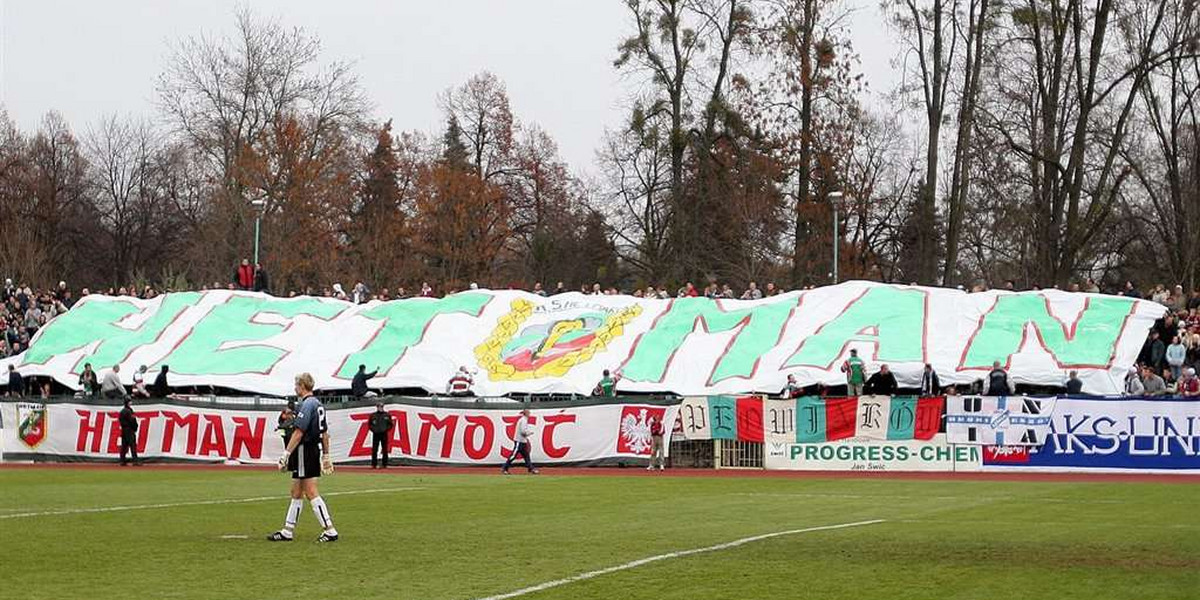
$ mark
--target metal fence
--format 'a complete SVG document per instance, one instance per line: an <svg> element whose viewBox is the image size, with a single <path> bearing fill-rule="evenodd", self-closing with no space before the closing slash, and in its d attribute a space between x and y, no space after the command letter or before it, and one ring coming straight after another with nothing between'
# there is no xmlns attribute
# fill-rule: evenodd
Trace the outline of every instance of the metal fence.
<svg viewBox="0 0 1200 600"><path fill-rule="evenodd" d="M671 443L670 456L670 465L675 468L762 469L764 465L764 444L756 442L747 442L731 440L676 440Z"/></svg>
<svg viewBox="0 0 1200 600"><path fill-rule="evenodd" d="M669 463L672 468L702 468L709 469L714 468L714 443L710 440L681 440L671 442Z"/></svg>
<svg viewBox="0 0 1200 600"><path fill-rule="evenodd" d="M764 465L764 444L760 442L750 442L734 440L713 440L716 456L716 468L748 468L762 469Z"/></svg>

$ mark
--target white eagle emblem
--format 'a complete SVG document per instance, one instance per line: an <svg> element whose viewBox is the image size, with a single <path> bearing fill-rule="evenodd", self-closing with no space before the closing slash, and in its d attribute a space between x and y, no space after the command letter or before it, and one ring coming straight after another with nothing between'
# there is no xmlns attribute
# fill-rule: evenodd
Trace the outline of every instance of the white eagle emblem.
<svg viewBox="0 0 1200 600"><path fill-rule="evenodd" d="M620 434L628 447L634 454L648 454L651 447L651 434L646 409L641 409L638 415L626 414L620 423Z"/></svg>

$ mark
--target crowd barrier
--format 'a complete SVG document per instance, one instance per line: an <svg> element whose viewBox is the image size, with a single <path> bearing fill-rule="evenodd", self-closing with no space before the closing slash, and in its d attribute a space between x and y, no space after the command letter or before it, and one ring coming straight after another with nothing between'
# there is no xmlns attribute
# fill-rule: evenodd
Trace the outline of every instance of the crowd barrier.
<svg viewBox="0 0 1200 600"><path fill-rule="evenodd" d="M687 444L689 456L706 455L695 444L712 443L710 466L718 468L759 467L767 469L825 471L1027 472L1160 473L1200 473L1200 400L1184 398L1124 397L1059 397L1048 415L1045 437L1030 445L999 445L952 443L944 428L945 404L959 402L961 397L912 399L877 397L874 408L864 401L869 397L819 400L827 412L844 402L846 418L842 423L800 415L805 399L784 401L748 396L684 398L675 437L676 454L681 444ZM883 416L875 427L864 417L872 409ZM837 428L843 429L838 435L829 435Z"/></svg>
<svg viewBox="0 0 1200 600"><path fill-rule="evenodd" d="M673 423L678 406L678 400L630 399L591 399L527 404L483 399L454 400L392 397L355 402L329 403L325 412L335 464L369 464L372 442L367 422L380 399L396 422L390 436L390 458L398 464L500 465L513 453L513 434L523 406L531 409L530 421L536 432L531 444L534 461L539 464L608 464L646 461L651 452L650 419ZM139 454L148 460L274 464L282 453L283 436L276 428L280 405L246 400L198 401L174 399L138 402L133 412L138 422L137 443ZM119 404L65 398L42 401L6 401L0 404L0 419L5 425L0 436L4 460L65 461L110 461L118 455L120 445Z"/></svg>
<svg viewBox="0 0 1200 600"><path fill-rule="evenodd" d="M383 400L397 424L391 435L391 459L400 464L497 465L511 454L511 437L521 407L530 405L537 434L532 444L535 462L553 464L644 464L650 452L649 419L653 417L675 425L668 451L673 466L708 468L753 468L824 471L1043 472L1121 472L1200 473L1200 400L1174 398L1059 397L1049 418L1049 431L1039 445L1007 446L951 443L940 424L945 404L924 399L888 398L892 415L908 409L915 423L891 423L879 432L852 418L846 437L831 436L837 422L820 421L824 431L802 431L801 401L718 396L675 399L592 399L523 403L494 399L448 400L391 397ZM137 405L139 454L153 460L271 464L278 458L283 439L274 430L281 401L246 399L148 401ZM0 404L0 452L5 460L70 461L113 460L119 449L118 404L60 398L47 401L5 401ZM327 413L336 463L351 464L369 463L371 439L366 424L374 405L373 401L330 403ZM829 407L852 400L865 410L867 399L824 399Z"/></svg>

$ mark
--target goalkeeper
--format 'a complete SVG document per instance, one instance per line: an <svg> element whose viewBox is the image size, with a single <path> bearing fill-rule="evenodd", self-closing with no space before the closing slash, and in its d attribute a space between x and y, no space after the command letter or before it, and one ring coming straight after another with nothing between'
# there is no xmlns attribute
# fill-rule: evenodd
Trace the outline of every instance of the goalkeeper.
<svg viewBox="0 0 1200 600"><path fill-rule="evenodd" d="M294 422L294 429L279 463L280 469L292 472L291 498L284 525L282 529L268 536L268 541L293 541L295 526L303 507L303 498L307 498L317 519L324 530L316 542L334 542L339 538L328 509L318 490L317 479L323 474L329 474L334 471L330 454L330 440L327 429L324 406L313 394L314 382L311 374L303 373L295 377L295 391L300 403Z"/></svg>

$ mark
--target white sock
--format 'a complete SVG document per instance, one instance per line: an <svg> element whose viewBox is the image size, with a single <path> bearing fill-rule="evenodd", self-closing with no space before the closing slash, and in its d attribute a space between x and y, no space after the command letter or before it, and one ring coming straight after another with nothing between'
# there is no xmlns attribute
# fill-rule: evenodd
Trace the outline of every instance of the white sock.
<svg viewBox="0 0 1200 600"><path fill-rule="evenodd" d="M328 509L323 499L319 496L314 498L310 501L313 511L326 533L329 533L333 535L337 534L336 530L333 525L332 519Z"/></svg>
<svg viewBox="0 0 1200 600"><path fill-rule="evenodd" d="M294 530L300 514L302 510L303 502L301 499L293 498L290 503L285 520L285 524L282 531L290 535Z"/></svg>

